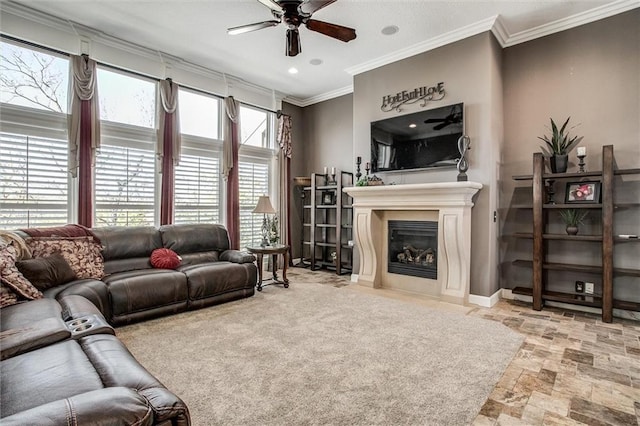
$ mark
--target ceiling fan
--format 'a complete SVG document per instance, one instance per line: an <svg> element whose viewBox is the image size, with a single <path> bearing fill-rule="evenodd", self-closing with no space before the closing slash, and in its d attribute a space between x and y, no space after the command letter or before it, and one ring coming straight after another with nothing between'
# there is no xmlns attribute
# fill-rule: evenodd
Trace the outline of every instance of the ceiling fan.
<svg viewBox="0 0 640 426"><path fill-rule="evenodd" d="M303 23L309 30L321 33L328 36L342 41L347 42L356 38L356 34L355 29L313 19L311 19L312 14L321 9L333 3L338 0L257 0L262 4L270 8L273 15L276 19L236 27L228 28L227 32L231 35L240 34L274 26L279 24L284 21L287 26L286 39L286 56L295 56L301 52L300 38L298 28Z"/></svg>
<svg viewBox="0 0 640 426"><path fill-rule="evenodd" d="M430 118L424 121L424 123L441 123L433 127L433 130L440 130L449 125L454 124L461 123L462 119L462 111L459 105L454 105L447 116L443 118Z"/></svg>

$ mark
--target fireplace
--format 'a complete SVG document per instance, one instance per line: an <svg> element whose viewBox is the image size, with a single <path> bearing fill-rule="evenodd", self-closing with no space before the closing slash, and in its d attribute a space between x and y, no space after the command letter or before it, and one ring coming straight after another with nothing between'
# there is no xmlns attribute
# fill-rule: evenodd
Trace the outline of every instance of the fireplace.
<svg viewBox="0 0 640 426"><path fill-rule="evenodd" d="M359 273L351 278L359 284L373 288L384 288L436 298L443 301L464 304L468 302L470 282L471 232L471 212L473 205L472 197L483 187L480 183L468 181L449 182L351 187L342 189L353 198L354 220L354 239L359 255ZM437 243L431 247L435 252L432 261L438 265L435 269L437 278L433 279L434 285L424 285L428 279L388 272L389 256L389 230L387 221L434 221L437 225ZM421 240L410 244L417 249L428 250L430 246ZM420 264L420 270L426 269ZM395 253L395 260L400 253Z"/></svg>
<svg viewBox="0 0 640 426"><path fill-rule="evenodd" d="M437 279L438 223L434 221L388 220L388 253L387 272L431 279Z"/></svg>

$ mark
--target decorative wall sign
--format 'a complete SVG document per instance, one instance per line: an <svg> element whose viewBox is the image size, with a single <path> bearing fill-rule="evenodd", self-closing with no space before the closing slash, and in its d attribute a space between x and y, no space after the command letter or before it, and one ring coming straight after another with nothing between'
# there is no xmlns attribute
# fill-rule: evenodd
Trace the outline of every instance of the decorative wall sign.
<svg viewBox="0 0 640 426"><path fill-rule="evenodd" d="M411 104L422 101L420 107L425 107L429 101L439 101L445 97L444 83L440 81L437 85L429 87L425 86L408 91L405 90L394 95L383 96L382 101L381 110L385 112L391 111L394 109L399 112L401 111L401 106L405 104Z"/></svg>

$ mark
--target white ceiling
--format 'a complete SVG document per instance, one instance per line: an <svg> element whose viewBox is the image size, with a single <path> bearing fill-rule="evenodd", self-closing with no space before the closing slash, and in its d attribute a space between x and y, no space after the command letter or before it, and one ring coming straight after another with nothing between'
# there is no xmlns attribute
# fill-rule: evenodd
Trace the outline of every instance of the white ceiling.
<svg viewBox="0 0 640 426"><path fill-rule="evenodd" d="M639 6L639 0L554 0L542 1L526 0L492 1L469 0L457 1L414 0L339 0L314 14L315 19L355 28L358 37L347 44L304 28L300 30L302 53L295 57L285 57L285 24L253 32L232 36L226 34L226 28L273 19L269 9L255 0L15 0L19 4L90 27L109 35L178 57L213 70L228 74L287 95L287 99L299 105L349 92L354 74L482 31L492 30L505 46L615 14ZM382 27L397 25L400 31L391 37L381 34ZM286 71L293 66L300 71L292 76ZM310 65L311 59L322 59L322 65Z"/></svg>

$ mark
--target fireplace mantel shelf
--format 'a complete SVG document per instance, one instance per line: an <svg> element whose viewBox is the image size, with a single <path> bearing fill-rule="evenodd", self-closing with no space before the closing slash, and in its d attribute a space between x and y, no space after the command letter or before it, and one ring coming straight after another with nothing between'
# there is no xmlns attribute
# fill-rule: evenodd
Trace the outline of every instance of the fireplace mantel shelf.
<svg viewBox="0 0 640 426"><path fill-rule="evenodd" d="M439 255L437 280L428 280L433 283L424 285L439 286L438 297L443 300L464 304L468 301L470 273L471 210L474 204L473 197L482 187L482 183L465 181L467 182L451 182L353 187L344 188L343 191L353 197L354 219L354 239L360 255L360 266L357 280L359 284L375 288L384 287L392 287L397 278L389 275L386 270L386 248L384 244L388 218L394 215L406 213L437 212L438 218L438 251ZM434 291L424 291L431 295Z"/></svg>

